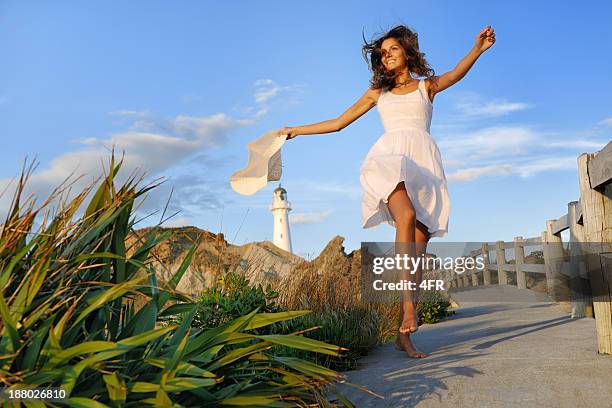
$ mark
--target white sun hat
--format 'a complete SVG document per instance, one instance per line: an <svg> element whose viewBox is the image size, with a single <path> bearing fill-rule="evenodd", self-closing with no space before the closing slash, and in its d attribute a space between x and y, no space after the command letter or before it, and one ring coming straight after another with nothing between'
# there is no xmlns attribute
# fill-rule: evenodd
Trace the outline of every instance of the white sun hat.
<svg viewBox="0 0 612 408"><path fill-rule="evenodd" d="M230 183L232 188L238 193L244 195L252 195L267 185L268 181L276 181L280 180L282 172L281 157L281 148L287 139L287 135L279 135L279 129L269 131L246 145L249 153L248 163L246 167L236 172L231 176Z"/></svg>

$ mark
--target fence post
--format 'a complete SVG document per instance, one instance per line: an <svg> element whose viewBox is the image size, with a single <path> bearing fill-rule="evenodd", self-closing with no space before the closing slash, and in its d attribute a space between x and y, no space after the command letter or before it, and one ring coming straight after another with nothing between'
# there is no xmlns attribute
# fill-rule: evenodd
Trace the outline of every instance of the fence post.
<svg viewBox="0 0 612 408"><path fill-rule="evenodd" d="M489 268L490 264L489 253L489 248L488 243L483 243L481 248L481 252L483 257L483 261L485 266L483 272L483 281L484 285L490 285L491 283L491 272Z"/></svg>
<svg viewBox="0 0 612 408"><path fill-rule="evenodd" d="M583 229L583 225L578 224L577 207L579 202L575 201L568 202L568 222L570 233L570 286L572 307L571 316L573 318L593 317L593 309L591 295L591 290L586 269L582 256L582 249L581 245L584 240Z"/></svg>
<svg viewBox="0 0 612 408"><path fill-rule="evenodd" d="M514 237L514 241L515 263L516 271L517 287L520 289L526 289L526 273L522 269L524 262L524 241L522 236Z"/></svg>
<svg viewBox="0 0 612 408"><path fill-rule="evenodd" d="M587 256L587 269L589 274L592 293L598 343L598 352L604 354L612 354L612 295L611 290L612 280L609 255L604 255L604 242L608 247L612 239L612 183L608 183L603 186L603 193L591 187L591 183L588 166L590 161L596 157L598 153L583 153L578 158L578 171L580 191L580 199L583 217L583 224L584 242L590 246L588 252L595 252L598 246L600 250L597 256Z"/></svg>
<svg viewBox="0 0 612 408"><path fill-rule="evenodd" d="M508 284L507 274L504 268L504 264L506 263L505 256L504 241L499 241L499 239L496 243L496 259L498 275L498 284Z"/></svg>
<svg viewBox="0 0 612 408"><path fill-rule="evenodd" d="M471 267L470 268L472 279L472 286L477 286L479 285L478 272L475 261L474 257L470 257L469 259L471 259L473 263Z"/></svg>
<svg viewBox="0 0 612 408"><path fill-rule="evenodd" d="M468 277L466 272L465 271L462 275L463 286L465 287L469 287L469 282Z"/></svg>
<svg viewBox="0 0 612 408"><path fill-rule="evenodd" d="M549 296L556 301L563 301L568 299L568 282L565 276L561 273L563 264L565 260L565 255L563 249L561 238L553 233L553 224L556 220L546 220L545 240L542 241L547 250L545 253L545 268L547 283L547 291Z"/></svg>

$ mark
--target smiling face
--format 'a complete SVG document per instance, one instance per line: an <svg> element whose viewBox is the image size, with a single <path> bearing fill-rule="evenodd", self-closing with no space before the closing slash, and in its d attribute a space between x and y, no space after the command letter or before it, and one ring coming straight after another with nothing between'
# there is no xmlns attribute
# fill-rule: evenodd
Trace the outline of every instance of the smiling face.
<svg viewBox="0 0 612 408"><path fill-rule="evenodd" d="M406 56L403 48L399 41L395 38L387 38L382 42L380 51L381 53L381 61L384 67L388 71L397 71L401 70L406 67Z"/></svg>

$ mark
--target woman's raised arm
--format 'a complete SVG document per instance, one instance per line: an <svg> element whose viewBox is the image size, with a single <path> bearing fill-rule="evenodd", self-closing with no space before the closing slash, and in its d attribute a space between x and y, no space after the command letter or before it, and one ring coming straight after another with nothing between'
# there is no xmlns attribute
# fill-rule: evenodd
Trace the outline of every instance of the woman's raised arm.
<svg viewBox="0 0 612 408"><path fill-rule="evenodd" d="M287 134L287 140L294 138L299 135L331 133L340 131L360 117L374 106L375 106L380 93L380 89L375 89L369 88L356 102L337 118L324 121L308 125L293 127L286 127L279 130L278 135Z"/></svg>
<svg viewBox="0 0 612 408"><path fill-rule="evenodd" d="M441 75L441 76L434 77L434 81L430 81L429 88L430 99L433 101L434 95L442 91L455 84L466 75L480 55L492 46L495 42L495 34L493 28L487 26L478 34L474 45L467 55L460 61L454 69Z"/></svg>

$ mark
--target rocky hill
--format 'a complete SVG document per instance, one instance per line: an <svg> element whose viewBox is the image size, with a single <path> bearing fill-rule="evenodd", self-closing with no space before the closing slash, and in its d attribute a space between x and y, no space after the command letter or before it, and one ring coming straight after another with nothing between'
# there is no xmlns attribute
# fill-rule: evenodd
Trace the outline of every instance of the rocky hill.
<svg viewBox="0 0 612 408"><path fill-rule="evenodd" d="M189 267L180 282L177 288L181 292L194 295L209 287L215 285L221 274L232 271L242 273L253 282L277 281L291 272L295 265L305 261L302 257L296 256L277 247L269 241L254 242L239 246L229 244L225 239L222 233L216 234L193 227L182 227L180 228L156 228L160 232L171 230L171 236L152 250L152 264L156 269L159 279L166 281L171 278L199 237L200 241ZM150 232L152 228L145 228L137 231L128 238L127 247L134 246L131 251L138 247L138 242L144 242L145 236Z"/></svg>

